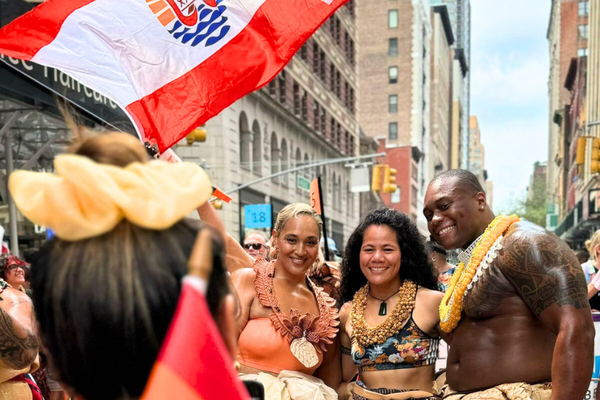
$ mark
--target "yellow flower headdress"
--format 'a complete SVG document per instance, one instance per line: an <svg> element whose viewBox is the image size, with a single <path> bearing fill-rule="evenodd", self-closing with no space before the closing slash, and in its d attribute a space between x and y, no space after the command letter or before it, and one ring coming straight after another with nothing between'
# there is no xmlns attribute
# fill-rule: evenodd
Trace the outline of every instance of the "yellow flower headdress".
<svg viewBox="0 0 600 400"><path fill-rule="evenodd" d="M32 222L50 228L61 239L73 241L94 237L110 231L123 219L143 228L159 230L168 228L209 199L212 189L207 174L198 166L191 163L172 164L162 161L152 161L145 164L133 163L124 168L111 165L97 163L86 157L75 155L58 155L55 160L55 174L26 171L15 171L9 178L9 189L19 209Z"/></svg>

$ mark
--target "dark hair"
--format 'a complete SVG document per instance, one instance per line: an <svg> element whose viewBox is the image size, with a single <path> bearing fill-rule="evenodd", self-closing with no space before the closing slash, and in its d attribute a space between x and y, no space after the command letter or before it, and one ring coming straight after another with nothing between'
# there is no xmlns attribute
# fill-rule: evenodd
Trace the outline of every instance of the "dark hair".
<svg viewBox="0 0 600 400"><path fill-rule="evenodd" d="M436 252L440 254L445 256L447 255L447 251L440 245L437 242L433 241L428 241L427 244L427 248L429 252Z"/></svg>
<svg viewBox="0 0 600 400"><path fill-rule="evenodd" d="M584 263L589 260L590 256L588 251L584 249L579 249L574 252L579 262L583 264Z"/></svg>
<svg viewBox="0 0 600 400"><path fill-rule="evenodd" d="M28 264L32 264L34 260L37 256L38 250L36 249L27 249L23 251L21 255L24 261L28 263Z"/></svg>
<svg viewBox="0 0 600 400"><path fill-rule="evenodd" d="M474 194L480 192L486 193L476 176L471 172L467 170L461 169L452 169L440 173L433 178L430 184L436 182L446 179L457 178L457 184L467 191Z"/></svg>
<svg viewBox="0 0 600 400"><path fill-rule="evenodd" d="M401 254L401 264L400 273L402 280L407 279L413 281L418 285L437 291L437 278L432 264L427 256L422 235L406 215L393 209L381 208L369 213L364 220L354 231L347 242L342 263L342 279L341 288L344 302L350 301L358 290L368 282L360 267L360 254L365 230L372 225L386 225L396 232Z"/></svg>
<svg viewBox="0 0 600 400"><path fill-rule="evenodd" d="M74 242L53 238L42 247L33 265L32 284L34 304L41 334L61 381L87 400L104 400L136 398L141 396L175 311L181 288L181 281L187 270L187 262L199 231L205 229L201 221L181 220L169 229L159 231L144 229L124 220L113 230L100 236ZM215 232L213 236L213 269L208 286L207 299L211 313L216 316L222 299L231 291L225 270L222 239Z"/></svg>

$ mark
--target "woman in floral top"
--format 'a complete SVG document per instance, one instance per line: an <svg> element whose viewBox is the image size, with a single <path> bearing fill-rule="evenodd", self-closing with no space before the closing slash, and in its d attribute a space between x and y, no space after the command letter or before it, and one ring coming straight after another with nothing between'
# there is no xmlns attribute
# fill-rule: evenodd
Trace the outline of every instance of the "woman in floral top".
<svg viewBox="0 0 600 400"><path fill-rule="evenodd" d="M457 267L451 264L446 261L447 253L445 249L434 241L428 242L429 257L438 273L438 287L440 291L445 292L448 287L453 274Z"/></svg>
<svg viewBox="0 0 600 400"><path fill-rule="evenodd" d="M391 209L379 209L370 213L349 238L345 252L342 267L342 292L345 303L340 310L340 337L342 349L343 382L337 392L343 400L349 397L353 400L374 399L435 399L433 392L434 369L440 334L438 309L443 295L437 290L437 279L433 266L427 257L427 253L419 231L406 215Z"/></svg>

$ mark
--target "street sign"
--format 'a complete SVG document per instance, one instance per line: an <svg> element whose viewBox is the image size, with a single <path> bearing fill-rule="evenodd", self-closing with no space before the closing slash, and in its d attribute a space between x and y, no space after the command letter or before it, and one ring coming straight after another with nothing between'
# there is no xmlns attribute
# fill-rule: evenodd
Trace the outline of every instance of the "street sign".
<svg viewBox="0 0 600 400"><path fill-rule="evenodd" d="M309 190L310 192L310 180L300 175L298 175L297 178L297 187L308 192Z"/></svg>
<svg viewBox="0 0 600 400"><path fill-rule="evenodd" d="M271 204L257 204L255 205L248 205L244 206L245 224L245 228L271 228Z"/></svg>
<svg viewBox="0 0 600 400"><path fill-rule="evenodd" d="M351 169L351 190L349 190L353 193L367 192L371 189L370 186L369 168L364 167L362 168L355 168Z"/></svg>

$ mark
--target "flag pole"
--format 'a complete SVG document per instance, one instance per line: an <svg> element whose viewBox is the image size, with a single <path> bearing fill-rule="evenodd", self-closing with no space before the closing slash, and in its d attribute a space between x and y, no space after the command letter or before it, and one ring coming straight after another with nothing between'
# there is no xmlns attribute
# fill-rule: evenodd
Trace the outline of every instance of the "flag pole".
<svg viewBox="0 0 600 400"><path fill-rule="evenodd" d="M326 220L326 215L325 217L323 198L321 184L321 176L318 176L318 180L319 198L321 206L321 215L323 222L323 228L324 244L325 250L324 248L325 256L325 261L330 261L330 253L328 243L327 227Z"/></svg>

